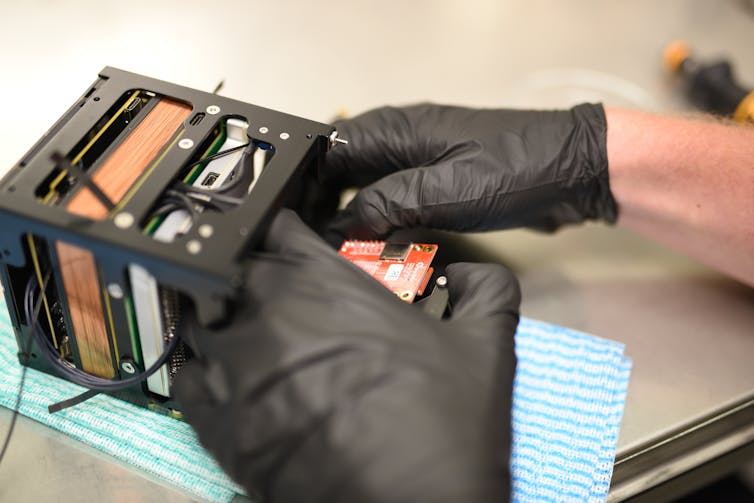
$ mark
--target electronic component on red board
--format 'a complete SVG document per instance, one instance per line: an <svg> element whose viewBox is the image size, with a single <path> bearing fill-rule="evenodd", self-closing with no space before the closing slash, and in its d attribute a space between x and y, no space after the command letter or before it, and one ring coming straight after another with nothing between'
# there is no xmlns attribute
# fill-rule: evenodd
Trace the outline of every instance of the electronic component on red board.
<svg viewBox="0 0 754 503"><path fill-rule="evenodd" d="M431 263L437 251L437 245L433 244L413 243L388 243L381 241L367 241L349 240L342 243L339 254L360 267L406 302L412 302L417 295L422 295L432 274Z"/></svg>

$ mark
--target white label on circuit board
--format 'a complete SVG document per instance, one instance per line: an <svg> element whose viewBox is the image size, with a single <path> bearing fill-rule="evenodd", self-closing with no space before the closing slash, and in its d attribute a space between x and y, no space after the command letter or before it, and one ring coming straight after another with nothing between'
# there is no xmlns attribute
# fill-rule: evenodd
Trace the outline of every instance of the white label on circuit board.
<svg viewBox="0 0 754 503"><path fill-rule="evenodd" d="M404 267L404 264L391 264L388 268L386 273L384 277L385 281L394 281L398 279Z"/></svg>

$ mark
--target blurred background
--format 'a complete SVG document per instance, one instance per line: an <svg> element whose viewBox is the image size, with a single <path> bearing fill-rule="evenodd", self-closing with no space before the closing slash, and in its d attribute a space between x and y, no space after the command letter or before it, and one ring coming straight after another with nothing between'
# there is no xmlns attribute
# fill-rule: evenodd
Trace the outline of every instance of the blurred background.
<svg viewBox="0 0 754 503"><path fill-rule="evenodd" d="M659 110L683 109L659 62L663 48L671 39L685 39L704 57L726 56L735 61L742 80L754 81L754 65L750 53L754 36L751 1L737 0L612 1L576 0L561 2L554 0L430 0L400 1L331 0L327 2L273 1L142 1L115 2L34 0L0 2L4 28L0 33L0 66L5 118L0 125L0 166L11 166L47 127L76 99L106 64L211 92L219 80L225 80L224 95L325 122L342 108L353 114L381 105L433 101L486 107L515 106L555 107L586 100L601 100L608 104Z"/></svg>
<svg viewBox="0 0 754 503"><path fill-rule="evenodd" d="M210 92L223 80L222 95L325 122L340 114L354 115L380 105L429 101L481 107L559 108L586 101L667 113L692 113L677 83L662 66L662 49L673 39L686 40L699 60L729 59L740 81L754 87L754 2L743 0L602 1L596 0L430 0L400 1L331 0L326 2L278 1L99 1L0 1L0 91L3 107L0 123L0 174L12 166L108 65ZM754 296L752 290L626 231L590 224L550 237L519 230L449 239L447 258L498 260L510 265L521 279L524 296L523 314L624 342L634 366L618 453L634 448L754 391ZM115 497L133 485L149 488L139 501L183 501L187 498L129 471L28 421L19 422L18 440L7 461L21 473L26 463L47 463L61 484L76 477L51 460L58 456L77 470L95 474L93 491ZM748 499L754 496L736 481L724 479ZM29 499L47 499L43 483Z"/></svg>

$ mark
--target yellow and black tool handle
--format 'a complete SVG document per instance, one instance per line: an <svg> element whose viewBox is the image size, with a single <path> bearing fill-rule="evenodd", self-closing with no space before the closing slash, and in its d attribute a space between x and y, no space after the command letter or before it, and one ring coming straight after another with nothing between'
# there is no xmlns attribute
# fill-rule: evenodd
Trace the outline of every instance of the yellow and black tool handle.
<svg viewBox="0 0 754 503"><path fill-rule="evenodd" d="M693 58L688 47L684 43L676 41L668 45L664 52L664 62L669 71L679 76L684 82L686 94L692 103L702 110L715 114L730 117L741 123L754 123L754 90L738 83L734 75L731 63L723 60L710 63L703 63Z"/></svg>

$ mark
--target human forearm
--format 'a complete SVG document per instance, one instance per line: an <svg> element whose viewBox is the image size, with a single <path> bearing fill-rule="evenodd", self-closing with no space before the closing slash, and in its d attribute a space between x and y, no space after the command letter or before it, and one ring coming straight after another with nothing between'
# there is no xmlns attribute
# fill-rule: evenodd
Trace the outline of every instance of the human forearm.
<svg viewBox="0 0 754 503"><path fill-rule="evenodd" d="M607 143L611 190L619 206L618 224L627 227L683 253L754 287L754 128L723 124L710 120L663 117L632 111L608 109L606 113L608 126Z"/></svg>
<svg viewBox="0 0 754 503"><path fill-rule="evenodd" d="M754 286L754 129L715 122L711 119L689 120L621 110L604 110L600 105L582 105L567 111L480 110L434 105L421 105L402 108L383 107L337 125L350 144L329 154L323 179L363 187L331 227L335 244L347 236L369 239L383 238L395 229L418 226L457 231L478 231L519 227L551 229L588 220L615 221L617 203L620 223Z"/></svg>

